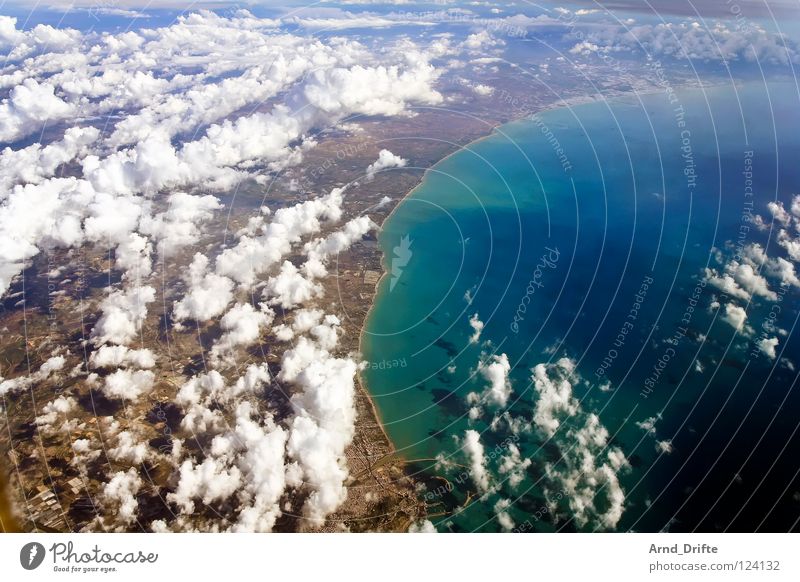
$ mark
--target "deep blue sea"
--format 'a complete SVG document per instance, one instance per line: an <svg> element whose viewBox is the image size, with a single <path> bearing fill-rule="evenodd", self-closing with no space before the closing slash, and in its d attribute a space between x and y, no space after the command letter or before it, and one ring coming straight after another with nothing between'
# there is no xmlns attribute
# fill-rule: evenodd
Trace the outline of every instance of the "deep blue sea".
<svg viewBox="0 0 800 582"><path fill-rule="evenodd" d="M781 300L758 294L749 300L725 294L704 280L706 267L723 274L740 246L759 243L770 258L787 257L766 204L781 200L788 211L794 194L800 194L800 98L795 84L755 84L682 90L556 109L507 125L438 164L384 224L380 238L388 274L382 282L361 343L368 366L364 375L390 437L427 489L421 492L439 531L661 531L797 531L800 506L798 471L800 392L796 385L800 346L795 338L798 288L762 273ZM482 392L489 382L478 368L502 353L509 359L511 396L482 405L482 414L470 420L468 394ZM534 422L543 392L530 379L537 364L543 364L555 386L567 390L569 407L555 410L561 423L550 435ZM488 488L479 484L464 443L467 429L479 433ZM775 358L756 348L765 322L774 322ZM587 444L580 429L596 417L609 436ZM748 320L738 332L726 319L726 304L744 308ZM604 478L610 452L619 449L627 462L612 468L617 480ZM519 451L515 480L503 464L512 443ZM615 487L624 492L620 516L610 515ZM469 319L475 314L486 325L475 342ZM558 361L574 363L574 371L559 375ZM763 215L766 225L758 230L749 217Z"/></svg>

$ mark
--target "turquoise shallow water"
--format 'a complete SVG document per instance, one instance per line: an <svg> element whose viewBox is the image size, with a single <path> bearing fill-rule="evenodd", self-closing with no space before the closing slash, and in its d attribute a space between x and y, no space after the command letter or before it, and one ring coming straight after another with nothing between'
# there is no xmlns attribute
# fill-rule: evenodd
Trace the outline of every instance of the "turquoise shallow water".
<svg viewBox="0 0 800 582"><path fill-rule="evenodd" d="M797 289L789 284L775 321L783 331L774 361L753 347L777 300L757 295L748 303L701 284L706 266L723 272L738 242L762 244L770 257L787 256L777 242L777 230L759 230L746 221L751 209L769 220L766 203L779 199L789 207L792 195L800 192L800 110L795 85L744 86L680 91L671 103L666 93L547 111L534 119L512 123L438 164L384 225L380 238L389 275L383 279L363 337L367 382L391 438L428 489L423 494L441 531L662 530L795 530L800 512L796 431L800 401L794 386L800 354L792 332L797 316ZM550 435L533 421L542 398L541 387L531 383L531 368L546 363L553 379L564 356L576 366L568 384L578 410L560 411L561 425ZM482 391L489 382L476 368L495 354L508 356L512 392L506 402L485 403L480 418L469 419L468 393ZM467 429L479 434L489 492L480 498L481 484L463 447ZM742 306L754 331L748 338L723 320L726 301ZM609 434L603 442L582 445L580 429L594 414ZM606 481L599 469L618 448L628 461L614 472L618 481ZM519 449L517 480L501 468L511 442ZM468 319L476 313L485 326L477 343ZM620 515L613 515L613 490L625 492ZM656 442L671 441L671 452L657 449ZM646 431L649 418L655 418L655 433ZM429 461L440 454L450 465Z"/></svg>

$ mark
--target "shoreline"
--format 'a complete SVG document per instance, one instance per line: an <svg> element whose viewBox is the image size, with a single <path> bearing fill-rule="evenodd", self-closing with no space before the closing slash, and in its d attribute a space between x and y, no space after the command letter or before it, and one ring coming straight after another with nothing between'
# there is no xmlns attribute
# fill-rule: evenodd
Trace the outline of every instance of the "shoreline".
<svg viewBox="0 0 800 582"><path fill-rule="evenodd" d="M436 167L451 157L463 151L473 145L495 135L497 128L516 121L501 123L494 125L489 133L476 139L446 155L424 171L419 183L403 195L395 206L383 220L379 226L378 233L382 231L385 224L395 213L425 182L431 169ZM389 444L390 451L375 462L396 455L397 451L394 442L388 434L381 413L375 402L375 398L370 391L362 370L358 370L358 386L363 390L373 412L376 422ZM386 254L380 245L378 236L378 247L380 251L381 276L375 284L372 295L372 299L359 332L358 344L358 353L363 357L364 353L363 348L367 325L375 307L379 289L385 278L389 274L385 267ZM406 462L405 458L399 455L398 459Z"/></svg>
<svg viewBox="0 0 800 582"><path fill-rule="evenodd" d="M386 267L387 254L380 243L380 236L386 223L391 219L401 206L405 203L425 184L430 172L452 157L491 137L504 134L498 130L502 127L527 121L531 123L534 116L556 110L604 102L615 101L632 97L648 96L664 92L663 88L655 87L650 91L641 91L623 92L603 99L592 96L584 96L526 111L525 115L491 125L489 132L455 149L424 170L418 184L406 192L381 222L379 226L377 239L380 252L381 275L374 287L371 302L359 331L358 352L364 360L364 344L367 333L367 326L375 308L381 285L389 272ZM374 460L373 464L392 458L404 465L409 461L404 454L398 454L396 447L386 428L382 414L371 392L364 374L365 368L358 371L358 385L368 402L377 426L388 444L388 452ZM697 86L688 84L676 87L677 90L706 90L726 85Z"/></svg>
<svg viewBox="0 0 800 582"><path fill-rule="evenodd" d="M359 332L358 347L358 352L363 358L364 352L363 348L367 324L374 310L380 287L388 273L385 263L386 254L380 244L380 235L385 225L394 215L397 211L418 189L424 185L430 172L450 158L477 144L498 134L498 129L504 126L529 120L531 116L558 109L598 102L596 98L586 97L588 98L576 98L576 103L567 103L548 106L528 113L524 116L491 125L489 132L459 147L437 161L432 165L424 170L418 184L406 192L382 221L378 230L378 247L380 251L381 276L375 284L370 304ZM380 459L395 455L397 451L394 443L388 434L381 414L370 391L362 370L358 370L358 385L364 392L372 410L377 423L388 442L390 451ZM407 461L402 455L397 458L405 462Z"/></svg>

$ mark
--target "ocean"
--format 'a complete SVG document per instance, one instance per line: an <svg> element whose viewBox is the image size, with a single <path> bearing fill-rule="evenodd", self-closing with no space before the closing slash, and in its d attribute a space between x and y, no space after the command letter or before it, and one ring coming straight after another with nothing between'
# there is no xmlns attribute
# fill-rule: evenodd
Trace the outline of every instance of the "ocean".
<svg viewBox="0 0 800 582"><path fill-rule="evenodd" d="M390 438L424 487L420 494L438 531L797 531L800 503L797 371L800 349L793 333L797 320L798 288L776 258L790 259L767 204L782 201L787 214L800 187L800 94L795 84L750 84L699 89L679 89L549 110L503 126L436 165L384 223L379 239L387 268L362 337L366 381ZM749 270L742 255L760 247L770 259Z"/></svg>

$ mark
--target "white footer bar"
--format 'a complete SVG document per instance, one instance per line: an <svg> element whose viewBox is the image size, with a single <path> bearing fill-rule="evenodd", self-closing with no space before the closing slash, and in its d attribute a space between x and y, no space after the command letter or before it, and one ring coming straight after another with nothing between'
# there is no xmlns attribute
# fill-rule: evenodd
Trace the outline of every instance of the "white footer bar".
<svg viewBox="0 0 800 582"><path fill-rule="evenodd" d="M0 534L0 566L3 580L31 580L100 579L112 581L184 581L187 575L200 580L242 581L244 576L258 576L258 580L303 581L321 580L350 582L392 580L414 581L471 580L581 580L583 575L602 581L733 580L771 581L800 580L800 536L787 534L660 534L438 534L63 534Z"/></svg>

